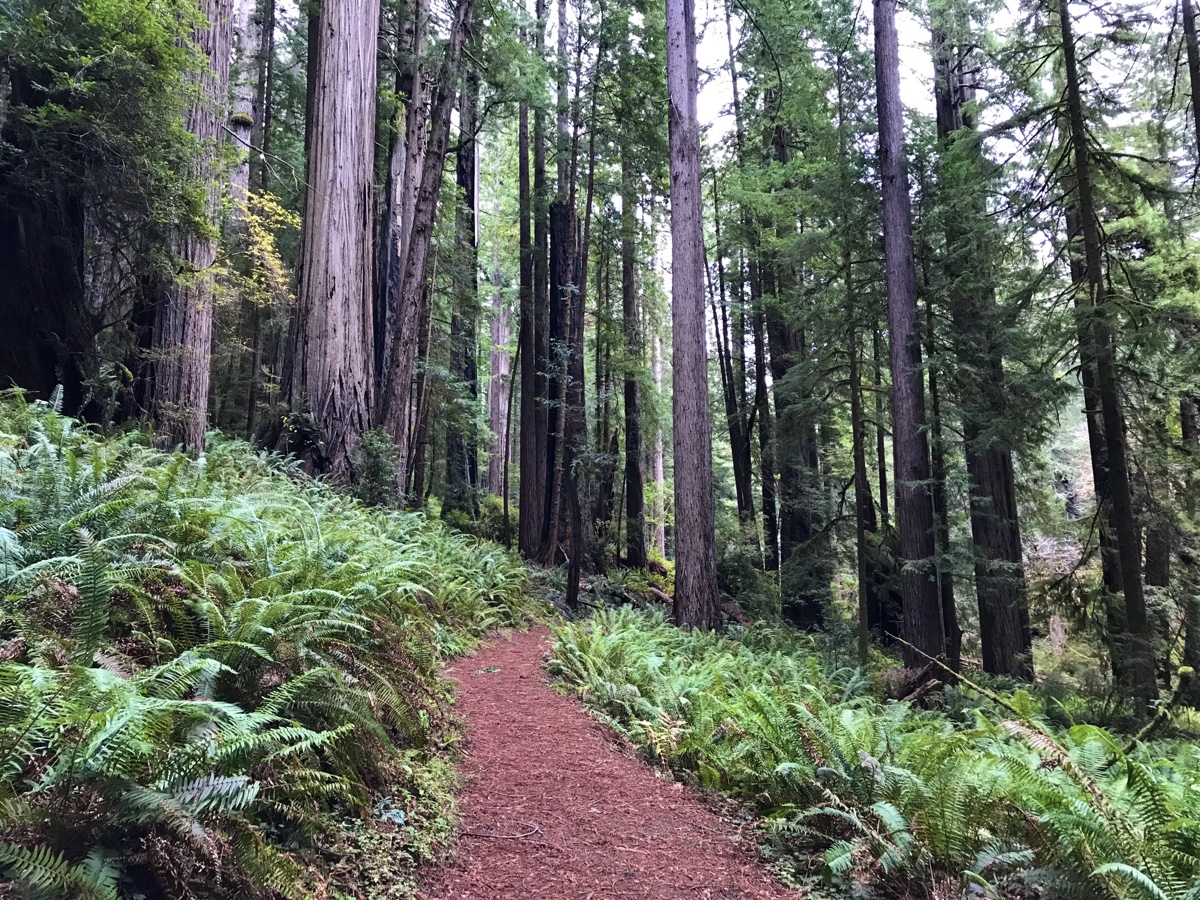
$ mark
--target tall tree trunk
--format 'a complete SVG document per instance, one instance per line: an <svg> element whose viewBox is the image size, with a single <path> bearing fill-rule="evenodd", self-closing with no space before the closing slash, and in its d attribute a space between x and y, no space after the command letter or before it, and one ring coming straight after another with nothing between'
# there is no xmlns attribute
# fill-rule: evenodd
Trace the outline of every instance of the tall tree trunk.
<svg viewBox="0 0 1200 900"><path fill-rule="evenodd" d="M713 172L713 187L716 267L720 309L713 297L714 328L721 371L722 388L734 475L736 499L739 519L744 528L753 528L755 521L751 470L752 460L749 432L752 425L746 420L744 319L740 301L736 304L733 328L729 320L720 223L720 205L717 189L716 171Z"/></svg>
<svg viewBox="0 0 1200 900"><path fill-rule="evenodd" d="M413 434L411 456L405 469L408 480L399 484L401 494L406 496L408 507L415 509L423 508L425 501L424 486L426 482L427 469L431 468L429 461L429 419L427 402L429 383L428 369L434 322L431 291L427 290L423 296L418 338L416 388L411 428Z"/></svg>
<svg viewBox="0 0 1200 900"><path fill-rule="evenodd" d="M698 74L693 0L666 0L667 66L672 251L673 391L673 417L676 538L676 580L673 615L679 627L709 629L720 627L715 551L715 514L712 481L711 432L709 414L703 264L702 205L700 175L700 138L697 111Z"/></svg>
<svg viewBox="0 0 1200 900"><path fill-rule="evenodd" d="M547 154L546 114L540 102L534 109L533 143L533 283L535 319L535 369L536 424L538 435L538 510L531 520L540 526L530 558L543 550L549 534L549 511L555 454L554 434L558 424L551 408L555 395L550 376L553 368L550 275L550 199L546 172ZM536 22L534 40L536 56L544 57L548 0L535 0Z"/></svg>
<svg viewBox="0 0 1200 900"><path fill-rule="evenodd" d="M627 151L623 150L621 156L622 182L621 240L622 278L622 313L627 356L624 377L625 472L627 532L627 564L634 568L645 568L648 563L645 529L645 503L642 464L641 391L640 373L642 360L641 326L636 281L636 222L637 195L633 162Z"/></svg>
<svg viewBox="0 0 1200 900"><path fill-rule="evenodd" d="M471 403L468 422L454 417L446 423L446 497L442 512L460 512L474 517L478 515L476 454L477 438L474 413L478 398L477 335L479 313L478 282L476 163L478 146L475 137L479 79L472 70L467 75L459 100L459 136L456 154L456 184L461 197L456 214L456 261L450 331L451 372L461 381Z"/></svg>
<svg viewBox="0 0 1200 900"><path fill-rule="evenodd" d="M203 450L208 409L213 321L213 271L218 249L216 240L206 230L217 223L221 205L220 146L223 140L224 105L228 88L232 37L230 0L204 0L200 10L207 22L193 34L210 70L195 74L194 99L185 116L185 125L200 145L197 174L206 187L203 223L195 223L179 239L175 247L180 273L175 282L165 290L154 311L154 325L149 360L148 409L158 442L166 447L180 444L187 450Z"/></svg>
<svg viewBox="0 0 1200 900"><path fill-rule="evenodd" d="M486 490L497 496L504 496L506 488L503 470L505 440L508 433L508 411L513 390L512 377L513 361L508 346L512 336L509 318L509 310L504 298L499 256L499 242L493 242L493 251L491 347L489 371L488 396L489 428L493 437L493 444L489 459Z"/></svg>
<svg viewBox="0 0 1200 900"><path fill-rule="evenodd" d="M315 82L312 88L312 105L298 299L290 358L291 376L286 394L292 409L309 409L320 442L309 448L318 466L342 478L350 476L361 433L371 426L371 402L374 392L372 357L373 339L371 300L371 206L374 152L375 44L379 13L378 0L354 0L329 4L319 12Z"/></svg>
<svg viewBox="0 0 1200 900"><path fill-rule="evenodd" d="M230 172L230 198L233 204L232 215L236 221L244 208L249 191L258 187L252 175L252 168L257 171L263 164L261 141L267 103L269 54L273 44L268 32L274 32L274 0L235 0L233 20L234 59L231 72L232 90L232 107L229 123L231 138L237 156Z"/></svg>
<svg viewBox="0 0 1200 900"><path fill-rule="evenodd" d="M862 406L861 373L857 326L857 301L853 281L850 247L847 240L843 249L843 267L846 295L847 319L850 323L849 348L849 389L851 406L852 452L854 472L855 502L856 553L858 586L858 653L860 665L868 663L871 623L879 614L872 609L879 604L873 588L873 577L869 542L876 532L876 517L867 474L865 446L865 424Z"/></svg>
<svg viewBox="0 0 1200 900"><path fill-rule="evenodd" d="M949 569L951 546L947 480L948 476L941 410L939 382L939 366L936 362L935 321L931 298L926 293L928 380L930 403L930 417L932 496L935 526L937 557L936 567L939 593L941 601L946 649L946 664L957 673L961 666L962 631L958 622L953 575ZM927 274L924 287L929 291L930 286ZM923 259L927 264L929 254L923 254Z"/></svg>
<svg viewBox="0 0 1200 900"><path fill-rule="evenodd" d="M896 512L902 562L904 657L907 668L924 666L926 657L943 658L946 651L941 604L932 570L935 554L933 513L929 487L930 474L915 277L912 253L912 226L903 130L904 113L900 96L898 41L895 19L896 0L874 0L875 55L886 284L892 373L893 457L896 485Z"/></svg>
<svg viewBox="0 0 1200 900"><path fill-rule="evenodd" d="M966 203L968 224L953 215L947 233L951 315L957 333L958 381L968 475L975 576L984 671L1027 679L1033 678L1032 652L1011 442L1002 428L988 427L996 410L1002 408L1006 398L1005 375L995 322L996 304L988 259L969 223L983 224L986 213L976 182L947 186L973 195ZM942 31L933 31L938 136L948 151L958 133L973 129L963 107L975 99L962 50L949 44ZM979 153L971 146L971 176L982 178Z"/></svg>
<svg viewBox="0 0 1200 900"><path fill-rule="evenodd" d="M532 202L530 186L528 106L522 102L519 108L518 139L520 286L519 291L520 323L519 327L521 395L519 518L519 550L526 559L533 559L540 550L545 488L543 458L545 437L541 416L538 333L539 327L537 301L534 278L535 252L531 235Z"/></svg>
<svg viewBox="0 0 1200 900"><path fill-rule="evenodd" d="M1104 430L1112 506L1124 592L1129 683L1140 706L1146 711L1158 694L1153 653L1150 643L1141 574L1140 544L1135 523L1126 450L1125 426L1115 368L1115 343L1112 332L1112 312L1106 298L1102 248L1091 178L1090 159L1071 20L1067 0L1058 1L1067 92L1067 103L1074 163L1073 186L1078 206L1087 271L1088 311L1091 319L1088 334L1092 347Z"/></svg>
<svg viewBox="0 0 1200 900"><path fill-rule="evenodd" d="M388 368L391 363L392 345L397 335L397 318L407 250L427 150L430 107L430 80L422 62L423 46L430 13L429 0L412 0L402 11L400 32L395 42L401 62L397 67L395 79L396 114L390 136L387 173L384 194L384 209L380 232L379 269L375 311L376 343L376 380L381 389L386 385Z"/></svg>
<svg viewBox="0 0 1200 900"><path fill-rule="evenodd" d="M394 329L381 406L381 422L395 440L402 467L411 455L411 437L410 424L414 367L418 337L417 323L426 286L426 276L440 190L444 174L452 108L457 94L458 74L464 46L474 30L474 0L457 0L453 21L430 114L430 132L419 189L407 235ZM396 483L405 485L407 473L401 470Z"/></svg>

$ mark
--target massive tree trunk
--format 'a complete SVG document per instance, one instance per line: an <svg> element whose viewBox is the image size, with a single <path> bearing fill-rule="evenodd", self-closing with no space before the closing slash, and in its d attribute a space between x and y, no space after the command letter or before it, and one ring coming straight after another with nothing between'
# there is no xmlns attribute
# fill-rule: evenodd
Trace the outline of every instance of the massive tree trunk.
<svg viewBox="0 0 1200 900"><path fill-rule="evenodd" d="M700 172L700 141L697 107L698 78L693 0L666 0L668 109L672 246L673 411L676 541L675 621L680 627L710 629L720 626L715 553L715 529L704 298L703 241Z"/></svg>
<svg viewBox="0 0 1200 900"><path fill-rule="evenodd" d="M1134 517L1127 456L1124 418L1117 379L1111 308L1107 300L1103 264L1103 251L1093 193L1090 160L1071 18L1067 0L1058 1L1074 170L1072 178L1079 214L1087 276L1089 326L1088 333L1095 369L1107 455L1110 492L1124 595L1126 657L1129 683L1140 706L1146 711L1158 694L1152 648L1150 644L1141 573L1140 542Z"/></svg>
<svg viewBox="0 0 1200 900"><path fill-rule="evenodd" d="M446 423L446 500L442 510L478 516L477 485L477 437L473 414L478 395L477 334L479 313L478 282L476 167L478 145L475 136L479 82L475 72L467 74L459 102L459 136L456 155L456 184L461 197L456 214L456 246L455 287L450 329L451 371L461 382L471 403L469 418L453 417Z"/></svg>
<svg viewBox="0 0 1200 900"><path fill-rule="evenodd" d="M621 161L622 176L621 245L622 275L622 313L627 355L624 382L625 451L625 493L627 524L627 564L634 568L645 568L648 562L645 528L645 500L642 461L641 398L640 374L642 359L641 327L636 282L636 216L637 198L634 166L627 151L623 151Z"/></svg>
<svg viewBox="0 0 1200 900"><path fill-rule="evenodd" d="M374 394L372 296L372 191L374 154L375 46L379 12L378 0L348 0L327 5L319 12L315 82L312 87L312 118L297 310L291 346L288 399L293 410L307 410L314 420L316 444L301 450L311 454L317 466L342 479L350 476L361 433L372 425L371 402Z"/></svg>
<svg viewBox="0 0 1200 900"><path fill-rule="evenodd" d="M951 313L957 334L958 380L968 474L975 575L984 671L1027 679L1033 676L1031 643L1011 442L1003 428L990 427L992 415L1006 403L1005 376L995 321L997 312L988 259L969 223L982 226L986 213L978 183L946 186L972 195L966 202L968 224L953 215L947 234ZM972 129L963 107L975 97L964 52L948 43L943 32L933 31L938 136L948 151L958 133ZM971 174L982 179L977 149L971 146Z"/></svg>
<svg viewBox="0 0 1200 900"><path fill-rule="evenodd" d="M893 461L896 485L896 513L902 564L904 657L907 668L923 666L927 657L942 658L946 652L940 596L932 572L935 554L933 512L929 488L930 464L927 438L915 274L912 255L911 214L905 154L896 23L896 0L874 0L875 55L886 284L891 352L893 432Z"/></svg>
<svg viewBox="0 0 1200 900"><path fill-rule="evenodd" d="M417 340L417 323L426 286L426 276L440 190L444 174L452 108L457 94L458 74L464 46L473 31L474 0L458 0L430 114L430 132L420 182L410 226L404 228L407 236L397 307L381 406L381 421L396 442L401 468L397 483L403 486L407 475L405 469L411 453L410 423L414 366Z"/></svg>
<svg viewBox="0 0 1200 900"><path fill-rule="evenodd" d="M155 308L152 344L149 357L148 410L159 443L168 446L180 444L186 449L203 449L208 409L213 320L213 280L218 244L209 229L217 224L221 206L220 148L224 138L224 108L228 86L232 48L231 5L229 0L205 0L200 9L207 22L193 36L211 71L197 73L193 87L195 94L184 123L200 145L197 176L205 186L204 221L195 223L180 238L175 250L180 270L174 284L167 288Z"/></svg>

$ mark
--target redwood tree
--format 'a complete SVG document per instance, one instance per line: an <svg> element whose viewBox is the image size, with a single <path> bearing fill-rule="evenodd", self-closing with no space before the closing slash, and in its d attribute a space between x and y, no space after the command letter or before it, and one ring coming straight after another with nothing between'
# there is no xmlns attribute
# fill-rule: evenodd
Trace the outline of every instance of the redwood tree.
<svg viewBox="0 0 1200 900"><path fill-rule="evenodd" d="M676 558L674 617L679 627L709 629L719 627L715 547L715 525L704 296L704 263L699 126L697 116L698 77L693 0L666 0L668 109L672 251L673 417Z"/></svg>
<svg viewBox="0 0 1200 900"><path fill-rule="evenodd" d="M179 274L155 306L147 403L158 440L165 445L181 444L186 449L203 449L208 411L213 318L213 270L219 245L212 231L221 207L220 146L224 138L224 104L228 89L233 37L230 0L204 0L200 10L206 21L193 35L210 69L196 76L193 100L185 115L185 125L199 144L196 175L204 185L203 219L182 234L176 246Z"/></svg>
<svg viewBox="0 0 1200 900"><path fill-rule="evenodd" d="M945 652L945 639L940 598L933 572L935 553L933 512L929 485L931 470L927 436L915 270L912 251L912 223L904 140L904 113L900 95L900 77L895 0L874 0L874 24L880 172L882 181L882 213L892 379L893 451L897 522L903 571L903 633L906 667L923 666L926 656L940 658Z"/></svg>
<svg viewBox="0 0 1200 900"><path fill-rule="evenodd" d="M293 410L306 409L312 416L319 442L310 450L317 465L339 477L349 477L361 433L370 427L374 389L372 299L372 211L376 74L375 51L379 14L379 0L342 0L325 4L318 14L314 82L311 86L311 114L305 214L297 308L292 334L287 395Z"/></svg>

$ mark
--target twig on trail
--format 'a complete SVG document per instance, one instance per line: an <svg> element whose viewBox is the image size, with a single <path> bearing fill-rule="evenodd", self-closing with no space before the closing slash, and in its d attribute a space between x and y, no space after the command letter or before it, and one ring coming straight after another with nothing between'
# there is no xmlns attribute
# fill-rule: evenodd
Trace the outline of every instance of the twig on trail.
<svg viewBox="0 0 1200 900"><path fill-rule="evenodd" d="M541 829L536 824L530 823L523 823L530 826L530 830L519 834L491 834L464 830L458 833L462 836L467 836L494 839L520 839L525 838L537 833L541 833Z"/></svg>

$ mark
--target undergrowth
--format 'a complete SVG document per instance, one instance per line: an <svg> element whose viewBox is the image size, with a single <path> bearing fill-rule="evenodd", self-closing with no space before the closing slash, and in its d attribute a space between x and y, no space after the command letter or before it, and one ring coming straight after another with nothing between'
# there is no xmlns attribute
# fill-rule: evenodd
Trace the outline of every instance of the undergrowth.
<svg viewBox="0 0 1200 900"><path fill-rule="evenodd" d="M770 850L787 856L802 883L831 886L839 896L937 898L966 897L1036 897L1091 900L1200 900L1200 753L1193 744L1163 740L1127 749L1130 740L1089 724L1058 726L1063 711L1024 691L992 700L967 688L948 691L943 710L929 711L905 703L881 701L861 668L842 665L802 634L767 626L734 627L727 636L684 632L666 623L662 614L621 609L597 612L589 621L559 626L550 669L648 755L704 787L753 803L766 818Z"/></svg>
<svg viewBox="0 0 1200 900"><path fill-rule="evenodd" d="M355 897L394 896L401 879L377 891L369 884L382 861L396 870L430 853L449 828L450 776L438 752L448 739L447 690L437 677L440 660L467 651L489 627L522 625L528 612L525 571L515 557L492 545L459 536L416 514L379 511L303 477L284 460L217 437L199 459L155 452L139 434L104 439L48 407L7 395L0 402L0 829L0 896L87 898Z"/></svg>

